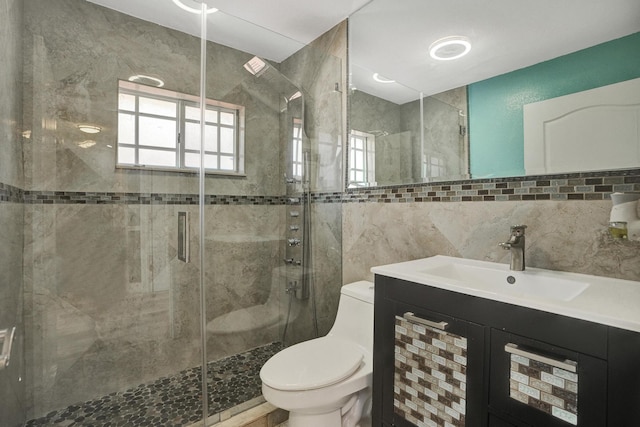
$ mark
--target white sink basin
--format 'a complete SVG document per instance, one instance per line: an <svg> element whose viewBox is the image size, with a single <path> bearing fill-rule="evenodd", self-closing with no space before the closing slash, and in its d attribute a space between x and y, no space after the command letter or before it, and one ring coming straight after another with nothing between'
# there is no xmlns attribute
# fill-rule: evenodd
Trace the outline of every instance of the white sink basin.
<svg viewBox="0 0 640 427"><path fill-rule="evenodd" d="M511 271L508 264L458 258L440 255L431 257L404 262L373 267L371 271L377 275L389 277L450 291L540 310L630 330L640 332L640 281L624 280L606 277L527 267L525 271Z"/></svg>
<svg viewBox="0 0 640 427"><path fill-rule="evenodd" d="M564 273L533 269L528 269L524 271L510 271L508 266L495 263L488 263L484 266L473 265L465 260L453 258L449 261L433 267L422 270L418 273L436 277L443 281L453 282L487 292L497 294L505 294L530 298L537 298L564 301L571 301L590 286L587 282L562 277Z"/></svg>

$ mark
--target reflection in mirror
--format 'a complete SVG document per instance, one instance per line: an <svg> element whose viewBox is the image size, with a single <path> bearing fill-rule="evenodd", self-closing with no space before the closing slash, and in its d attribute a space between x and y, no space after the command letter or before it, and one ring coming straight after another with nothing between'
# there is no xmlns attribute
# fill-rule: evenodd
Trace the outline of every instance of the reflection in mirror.
<svg viewBox="0 0 640 427"><path fill-rule="evenodd" d="M562 4L554 10L555 23L548 22L545 2L525 5L501 1L481 2L453 12L448 4L434 5L408 0L400 7L392 0L375 0L352 15L349 22L350 84L371 97L369 102L355 99L358 92L350 92L349 128L363 131L380 129L383 122L372 107L374 97L393 103L403 111L423 93L427 95L464 84L468 98L468 113L463 121L468 153L459 173L448 171L440 173L437 149L432 163L429 158L429 133L442 142L446 130L429 126L428 96L424 98L424 125L412 131L424 133L424 140L411 133L411 140L421 142L411 148L411 160L401 160L409 169L398 169L399 158L384 161L395 169L395 177L349 183L348 187L418 183L456 179L515 177L534 173L525 170L523 119L525 105L640 77L640 57L637 53L640 41L636 16L640 13L640 2L617 0L608 7L607 23L603 24L597 0L585 0L589 5ZM476 32L471 53L461 60L437 63L429 59L423 44L436 39L439 31L448 31L452 21L458 24L455 28ZM526 27L544 20L548 32L560 32L566 40L560 41L542 36L530 41L527 50L508 51L527 34L535 34ZM587 172L595 169L582 164L582 151L571 153L578 166L552 173ZM363 102L372 123L358 124ZM494 20L496 16L512 16L510 25ZM383 82L393 79L394 83L382 83L372 78L374 73L384 76ZM609 170L630 168L627 163L605 167ZM456 108L460 105L435 95L433 97ZM497 40L502 40L500 50L493 49ZM492 36L491 44L481 37L488 34ZM429 164L434 174L423 168L421 164ZM376 168L376 176L384 174ZM379 143L376 137L376 158ZM401 139L396 148L401 151Z"/></svg>
<svg viewBox="0 0 640 427"><path fill-rule="evenodd" d="M397 83L374 78L374 73L370 71L369 75L372 82L385 85L396 92L396 96L391 96L385 99L359 89L368 85L352 85L349 95L349 156L348 160L349 188L393 185L468 178L467 117L466 89L462 88L423 98L419 92ZM366 75L366 70L360 69L361 76Z"/></svg>
<svg viewBox="0 0 640 427"><path fill-rule="evenodd" d="M475 178L487 178L528 175L532 174L582 172L600 170L626 169L630 167L628 163L610 164L606 167L595 168L589 164L586 154L597 149L585 145L586 141L580 141L581 149L572 151L573 161L571 166L543 169L526 170L524 122L527 105L578 93L640 77L640 57L637 53L640 45L640 32L617 39L550 60L472 84L468 86L469 103L470 151L471 175ZM598 105L598 99L581 104L577 109L588 108ZM610 134L603 140L610 145L618 141L617 134ZM580 135L581 129L567 130L567 135ZM550 152L547 148L544 152L537 151L536 156L547 156ZM638 101L628 100L618 106L630 105ZM634 167L640 167L640 163L635 163Z"/></svg>

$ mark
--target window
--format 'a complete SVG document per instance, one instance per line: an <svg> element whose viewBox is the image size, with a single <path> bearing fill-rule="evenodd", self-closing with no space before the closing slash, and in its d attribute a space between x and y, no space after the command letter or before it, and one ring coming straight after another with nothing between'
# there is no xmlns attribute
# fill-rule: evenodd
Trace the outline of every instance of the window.
<svg viewBox="0 0 640 427"><path fill-rule="evenodd" d="M142 167L154 169L191 171L200 167L201 155L200 147L201 115L198 97L124 81L119 81L117 167ZM206 171L228 174L244 174L244 142L244 107L207 99L205 116L204 164Z"/></svg>
<svg viewBox="0 0 640 427"><path fill-rule="evenodd" d="M445 176L446 169L444 162L441 158L430 156L425 154L423 158L423 177L428 178L433 178Z"/></svg>
<svg viewBox="0 0 640 427"><path fill-rule="evenodd" d="M302 126L302 122L299 118L294 118L293 120L292 133L293 131L292 140L292 178L302 179L303 171L303 147Z"/></svg>
<svg viewBox="0 0 640 427"><path fill-rule="evenodd" d="M350 186L361 186L376 185L375 178L375 136L361 131L352 130L350 137L349 158L349 180Z"/></svg>

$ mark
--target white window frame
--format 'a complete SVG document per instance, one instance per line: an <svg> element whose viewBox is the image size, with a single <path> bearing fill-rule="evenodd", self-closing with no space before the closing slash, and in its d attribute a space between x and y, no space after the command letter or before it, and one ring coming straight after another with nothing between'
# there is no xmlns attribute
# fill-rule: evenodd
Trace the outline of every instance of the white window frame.
<svg viewBox="0 0 640 427"><path fill-rule="evenodd" d="M349 187L360 187L376 185L375 176L375 135L357 130L352 130L350 134L349 153ZM355 157L359 157L363 166L362 170L355 167ZM355 148L355 140L362 142L363 149ZM355 177L359 172L365 179L363 180L356 180Z"/></svg>
<svg viewBox="0 0 640 427"><path fill-rule="evenodd" d="M115 168L128 169L137 169L196 173L200 167L189 167L185 165L185 154L194 153L199 153L200 150L187 149L185 141L185 128L187 122L199 124L199 120L187 119L185 113L186 107L199 108L200 98L196 96L139 84L127 81L119 80L118 87L118 99L120 94L128 94L136 97L136 107L134 111L120 109L118 104L118 120L121 114L127 114L133 116L135 123L135 139L133 143L125 143L118 140L116 145ZM217 157L217 168L205 168L205 174L212 174L238 176L245 176L244 162L245 107L211 99L206 99L206 106L207 110L216 112L219 120L220 112L233 113L235 125L231 126L220 123L207 122L208 127L216 129L218 142L222 128L232 128L234 132L233 153L224 153L220 151L218 146L218 151L205 151L205 155ZM175 103L176 107L176 144L174 148L141 145L138 122L140 117L155 117L169 120L173 118L142 113L138 109L139 97L154 99ZM149 150L168 151L176 154L176 166L147 165L136 163L119 163L119 151L120 147L134 149L136 162L138 162L140 148ZM220 157L232 157L233 169L219 169Z"/></svg>
<svg viewBox="0 0 640 427"><path fill-rule="evenodd" d="M292 129L292 146L291 175L293 178L302 179L303 171L303 137L302 120L298 118L293 118Z"/></svg>

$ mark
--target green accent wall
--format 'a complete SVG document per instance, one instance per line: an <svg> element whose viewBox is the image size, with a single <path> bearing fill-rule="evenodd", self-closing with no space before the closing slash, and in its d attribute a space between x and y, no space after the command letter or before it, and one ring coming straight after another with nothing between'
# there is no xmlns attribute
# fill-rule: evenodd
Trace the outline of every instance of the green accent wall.
<svg viewBox="0 0 640 427"><path fill-rule="evenodd" d="M473 178L516 176L524 175L523 105L640 77L640 32L483 81L468 86L470 151L471 174Z"/></svg>

